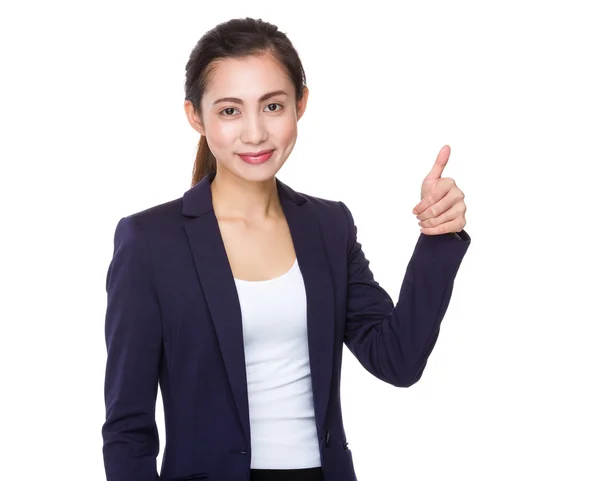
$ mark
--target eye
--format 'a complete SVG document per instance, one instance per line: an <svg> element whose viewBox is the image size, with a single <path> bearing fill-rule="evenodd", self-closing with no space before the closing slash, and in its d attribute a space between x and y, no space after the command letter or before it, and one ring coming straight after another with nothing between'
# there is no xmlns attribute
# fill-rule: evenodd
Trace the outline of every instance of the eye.
<svg viewBox="0 0 600 481"><path fill-rule="evenodd" d="M237 110L237 109L230 107L228 108L226 108L219 112L219 115L232 117L232 115L223 115L224 112L230 111L234 110L233 111Z"/></svg>
<svg viewBox="0 0 600 481"><path fill-rule="evenodd" d="M279 107L283 108L283 105L276 103L272 103L268 105L267 104L267 108L268 108L272 106L281 106ZM274 112L278 110L273 110L269 109L269 111Z"/></svg>

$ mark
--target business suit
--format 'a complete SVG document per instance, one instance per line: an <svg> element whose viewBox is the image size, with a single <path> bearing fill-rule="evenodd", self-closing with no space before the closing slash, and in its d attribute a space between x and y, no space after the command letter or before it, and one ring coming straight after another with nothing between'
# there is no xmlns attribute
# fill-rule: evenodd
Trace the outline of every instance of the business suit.
<svg viewBox="0 0 600 481"><path fill-rule="evenodd" d="M114 254L107 273L106 341L108 354L105 379L106 421L102 427L104 460L108 481L188 481L195 480L248 481L250 469L251 439L240 308L235 284L213 208L210 183L215 176L209 175L177 199L120 219L115 231ZM325 481L355 481L352 453L344 430L340 402L340 373L344 343L366 369L385 383L406 388L419 380L439 332L439 327L449 302L456 274L470 243L469 234L428 236L421 233L411 257L396 305L374 279L357 238L352 214L343 203L298 193L277 179L278 194L289 226L306 291L308 341L316 423ZM165 415L166 443L159 479L156 467L159 445L154 413L158 382L161 387Z"/></svg>

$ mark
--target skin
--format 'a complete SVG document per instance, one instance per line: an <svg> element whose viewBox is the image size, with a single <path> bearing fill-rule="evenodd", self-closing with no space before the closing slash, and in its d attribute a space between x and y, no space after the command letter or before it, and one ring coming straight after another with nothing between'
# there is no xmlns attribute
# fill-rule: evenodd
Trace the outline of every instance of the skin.
<svg viewBox="0 0 600 481"><path fill-rule="evenodd" d="M190 125L207 139L208 144L217 161L217 173L211 185L216 216L244 219L251 224L282 215L276 189L275 176L285 163L293 149L297 138L297 123L305 112L309 91L305 86L302 99L296 103L293 85L282 66L270 55L255 55L246 58L219 60L211 76L208 87L201 102L201 113L194 111L192 103L185 100L184 109ZM270 149L276 149L268 161L259 165L251 165L243 161L237 154L247 152L256 152ZM241 103L230 101L214 103L225 97L234 97L240 99ZM261 96L276 91L284 92L265 100L260 100Z"/></svg>
<svg viewBox="0 0 600 481"><path fill-rule="evenodd" d="M421 232L427 235L437 235L449 233L457 233L463 230L466 224L465 214L466 210L466 205L464 201L465 195L452 178L442 178L441 176L450 156L450 146L446 145L441 149L431 170L424 179L421 189L421 201L414 207L413 212L419 221Z"/></svg>
<svg viewBox="0 0 600 481"><path fill-rule="evenodd" d="M217 173L211 184L214 210L234 278L249 281L267 280L280 276L291 268L295 258L295 251L287 222L278 197L275 176L284 164L292 151L297 139L297 123L305 111L308 98L308 88L304 87L302 99L296 102L294 87L282 66L269 55L257 55L239 59L224 59L217 62L209 80L209 84L202 100L200 112L196 112L190 102L186 101L184 107L190 125L207 139L208 144L217 161ZM258 165L248 164L237 154L275 149L268 161ZM281 92L266 99L260 99L271 92ZM220 102L220 99L234 97L240 101L229 100Z"/></svg>

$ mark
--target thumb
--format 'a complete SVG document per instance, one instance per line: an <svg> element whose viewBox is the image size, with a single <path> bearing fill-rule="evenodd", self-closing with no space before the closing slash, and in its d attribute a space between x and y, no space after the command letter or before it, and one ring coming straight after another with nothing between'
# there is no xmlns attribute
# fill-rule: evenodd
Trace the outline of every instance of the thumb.
<svg viewBox="0 0 600 481"><path fill-rule="evenodd" d="M449 159L450 154L451 150L449 145L444 145L438 154L435 162L431 170L426 177L425 180L433 180L441 178L442 173Z"/></svg>

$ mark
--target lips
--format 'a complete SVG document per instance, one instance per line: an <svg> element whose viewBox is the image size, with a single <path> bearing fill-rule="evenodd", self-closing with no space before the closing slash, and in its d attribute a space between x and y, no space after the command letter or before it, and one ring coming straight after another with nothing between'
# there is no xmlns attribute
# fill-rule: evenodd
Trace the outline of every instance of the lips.
<svg viewBox="0 0 600 481"><path fill-rule="evenodd" d="M273 151L273 149L268 149L270 150L264 150L256 153L250 152L239 153L238 155L250 157L257 157L264 154L269 153Z"/></svg>
<svg viewBox="0 0 600 481"><path fill-rule="evenodd" d="M239 153L240 158L246 162L252 164L260 164L267 161L271 156L274 150L265 150L260 152L254 153Z"/></svg>

